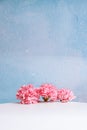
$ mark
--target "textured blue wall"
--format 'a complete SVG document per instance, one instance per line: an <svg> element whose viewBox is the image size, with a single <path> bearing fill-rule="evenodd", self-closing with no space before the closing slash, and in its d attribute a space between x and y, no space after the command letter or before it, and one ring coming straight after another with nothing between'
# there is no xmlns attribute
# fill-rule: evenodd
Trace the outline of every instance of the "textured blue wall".
<svg viewBox="0 0 87 130"><path fill-rule="evenodd" d="M87 44L87 1L85 0L28 0L0 0L0 102L12 102L16 101L15 95L18 88L23 84L33 83L37 87L42 83L47 82L52 83L56 85L60 88L65 87L72 89L75 93L77 97L76 101L80 101L87 102Z"/></svg>

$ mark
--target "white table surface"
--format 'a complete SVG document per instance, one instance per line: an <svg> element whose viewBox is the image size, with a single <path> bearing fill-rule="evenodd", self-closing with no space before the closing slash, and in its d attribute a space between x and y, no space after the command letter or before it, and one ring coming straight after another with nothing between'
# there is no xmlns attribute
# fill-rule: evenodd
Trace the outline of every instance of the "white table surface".
<svg viewBox="0 0 87 130"><path fill-rule="evenodd" d="M40 103L36 104L24 105L16 103L10 103L0 104L0 130L87 130L87 103L80 103L72 102L66 103L54 102L52 103Z"/></svg>

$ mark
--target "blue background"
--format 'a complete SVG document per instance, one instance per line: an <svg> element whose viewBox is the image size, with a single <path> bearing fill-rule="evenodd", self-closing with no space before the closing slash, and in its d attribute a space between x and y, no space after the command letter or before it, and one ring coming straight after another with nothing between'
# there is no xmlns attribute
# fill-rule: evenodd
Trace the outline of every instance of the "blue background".
<svg viewBox="0 0 87 130"><path fill-rule="evenodd" d="M17 91L21 85L31 83L35 85L35 88L39 86L43 83L51 83L55 85L59 88L69 88L74 91L74 92L77 97L75 101L87 102L87 1L85 0L0 0L0 103L9 102L16 102L16 98L15 96Z"/></svg>

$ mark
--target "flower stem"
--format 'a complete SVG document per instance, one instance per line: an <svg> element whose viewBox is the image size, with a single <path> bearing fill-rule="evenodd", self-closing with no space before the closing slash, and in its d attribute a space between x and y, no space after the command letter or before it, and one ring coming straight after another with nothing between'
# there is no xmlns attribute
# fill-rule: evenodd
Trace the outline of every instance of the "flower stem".
<svg viewBox="0 0 87 130"><path fill-rule="evenodd" d="M42 97L44 98L42 99L46 102L50 99L48 98Z"/></svg>

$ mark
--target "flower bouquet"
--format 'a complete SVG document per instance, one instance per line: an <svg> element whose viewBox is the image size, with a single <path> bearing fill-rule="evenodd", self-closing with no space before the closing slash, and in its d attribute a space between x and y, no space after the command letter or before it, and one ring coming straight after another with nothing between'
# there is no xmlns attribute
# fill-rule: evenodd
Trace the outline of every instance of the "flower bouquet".
<svg viewBox="0 0 87 130"><path fill-rule="evenodd" d="M47 84L42 84L39 88L35 88L32 84L26 85L21 86L17 92L16 94L16 98L21 101L19 102L22 104L33 104L38 103L42 101L47 102L52 102L59 101L63 103L70 101L75 98L75 97L72 91L68 89L62 88L63 89L58 89L58 88L51 84L45 83Z"/></svg>

